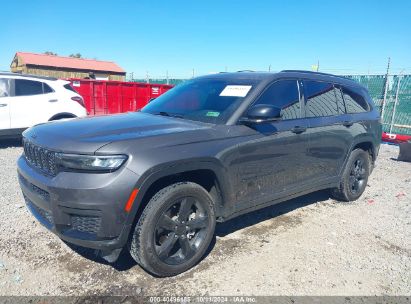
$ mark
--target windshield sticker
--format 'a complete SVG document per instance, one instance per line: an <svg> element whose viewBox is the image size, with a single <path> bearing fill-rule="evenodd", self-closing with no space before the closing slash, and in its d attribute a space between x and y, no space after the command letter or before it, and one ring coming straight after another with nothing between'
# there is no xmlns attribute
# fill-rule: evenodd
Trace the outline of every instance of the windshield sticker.
<svg viewBox="0 0 411 304"><path fill-rule="evenodd" d="M210 111L206 113L206 116L211 117L218 117L220 114L220 112L216 112Z"/></svg>
<svg viewBox="0 0 411 304"><path fill-rule="evenodd" d="M253 86L245 85L227 85L220 94L220 96L239 97L245 97L248 93L252 87Z"/></svg>

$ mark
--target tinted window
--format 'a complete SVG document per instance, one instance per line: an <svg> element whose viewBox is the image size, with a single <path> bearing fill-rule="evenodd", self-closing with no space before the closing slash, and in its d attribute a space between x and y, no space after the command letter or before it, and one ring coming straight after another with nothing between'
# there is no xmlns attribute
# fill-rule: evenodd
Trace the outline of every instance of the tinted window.
<svg viewBox="0 0 411 304"><path fill-rule="evenodd" d="M27 80L19 79L15 79L15 96L24 96L42 94L43 92L42 82Z"/></svg>
<svg viewBox="0 0 411 304"><path fill-rule="evenodd" d="M359 91L353 88L349 88L343 87L342 90L345 103L345 105L347 113L359 113L366 112L369 110L369 106Z"/></svg>
<svg viewBox="0 0 411 304"><path fill-rule="evenodd" d="M140 111L157 115L174 116L187 119L219 124L226 122L248 94L252 91L258 80L240 79L204 79L198 79L187 81L170 90L153 100Z"/></svg>
<svg viewBox="0 0 411 304"><path fill-rule="evenodd" d="M8 79L1 79L0 77L0 97L6 97L10 95L10 86L9 84L10 80Z"/></svg>
<svg viewBox="0 0 411 304"><path fill-rule="evenodd" d="M77 92L70 84L66 84L65 86L64 84L64 88L73 92L77 93Z"/></svg>
<svg viewBox="0 0 411 304"><path fill-rule="evenodd" d="M329 83L312 81L305 81L305 91L307 103L306 104L306 113L307 117L314 117L331 116L338 115L338 106L337 102L336 95L333 84Z"/></svg>
<svg viewBox="0 0 411 304"><path fill-rule="evenodd" d="M48 85L45 83L43 83L43 93L46 93L44 94L54 92L52 88Z"/></svg>
<svg viewBox="0 0 411 304"><path fill-rule="evenodd" d="M301 118L301 112L299 100L299 94L296 80L282 80L274 83L269 87L257 101L255 104L269 104L274 105L279 108L281 108L281 116L283 120L294 119Z"/></svg>

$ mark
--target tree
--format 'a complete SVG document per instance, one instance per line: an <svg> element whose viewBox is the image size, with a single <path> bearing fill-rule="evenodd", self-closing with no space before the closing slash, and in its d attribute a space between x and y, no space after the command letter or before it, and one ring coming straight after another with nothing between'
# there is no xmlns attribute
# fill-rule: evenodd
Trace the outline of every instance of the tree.
<svg viewBox="0 0 411 304"><path fill-rule="evenodd" d="M82 58L82 55L79 53L75 53L77 54L70 54L69 57L76 58Z"/></svg>
<svg viewBox="0 0 411 304"><path fill-rule="evenodd" d="M44 54L48 55L57 56L58 54L51 51L45 51Z"/></svg>

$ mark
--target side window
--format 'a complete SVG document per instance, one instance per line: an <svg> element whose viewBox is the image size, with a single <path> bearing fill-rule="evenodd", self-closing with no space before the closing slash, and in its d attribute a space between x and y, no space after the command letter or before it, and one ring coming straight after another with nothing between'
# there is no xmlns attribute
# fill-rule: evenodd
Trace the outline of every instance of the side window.
<svg viewBox="0 0 411 304"><path fill-rule="evenodd" d="M345 103L345 105L347 113L353 114L357 113L361 113L369 111L369 105L361 94L361 93L356 90L352 88L343 87L342 90Z"/></svg>
<svg viewBox="0 0 411 304"><path fill-rule="evenodd" d="M50 86L45 83L43 83L43 93L45 94L54 92L54 91Z"/></svg>
<svg viewBox="0 0 411 304"><path fill-rule="evenodd" d="M10 80L5 78L0 78L0 98L2 97L6 97L10 96L10 84L9 86Z"/></svg>
<svg viewBox="0 0 411 304"><path fill-rule="evenodd" d="M260 104L270 104L275 106L281 109L281 115L283 120L297 119L301 117L301 112L299 98L299 93L297 85L297 80L281 80L272 84L255 103L255 105Z"/></svg>
<svg viewBox="0 0 411 304"><path fill-rule="evenodd" d="M307 117L314 117L333 116L339 114L337 102L333 84L329 83L313 81L304 81L305 88L306 102L306 113Z"/></svg>
<svg viewBox="0 0 411 304"><path fill-rule="evenodd" d="M344 98L343 100L341 89L335 86L334 85L334 90L337 102L338 109L338 113L341 114L345 114L346 110L345 112Z"/></svg>
<svg viewBox="0 0 411 304"><path fill-rule="evenodd" d="M20 79L15 79L15 96L25 96L43 94L43 89L42 82Z"/></svg>

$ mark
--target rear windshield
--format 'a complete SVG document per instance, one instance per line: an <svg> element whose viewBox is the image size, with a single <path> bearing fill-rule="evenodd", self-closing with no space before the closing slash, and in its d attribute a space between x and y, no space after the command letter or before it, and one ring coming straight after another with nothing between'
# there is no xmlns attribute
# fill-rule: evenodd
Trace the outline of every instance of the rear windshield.
<svg viewBox="0 0 411 304"><path fill-rule="evenodd" d="M158 115L173 116L196 121L219 124L224 124L237 108L254 88L257 84L257 80L196 79L187 81L172 89L152 101L142 109L142 112Z"/></svg>
<svg viewBox="0 0 411 304"><path fill-rule="evenodd" d="M78 93L70 84L66 84L65 83L64 88L73 92Z"/></svg>

